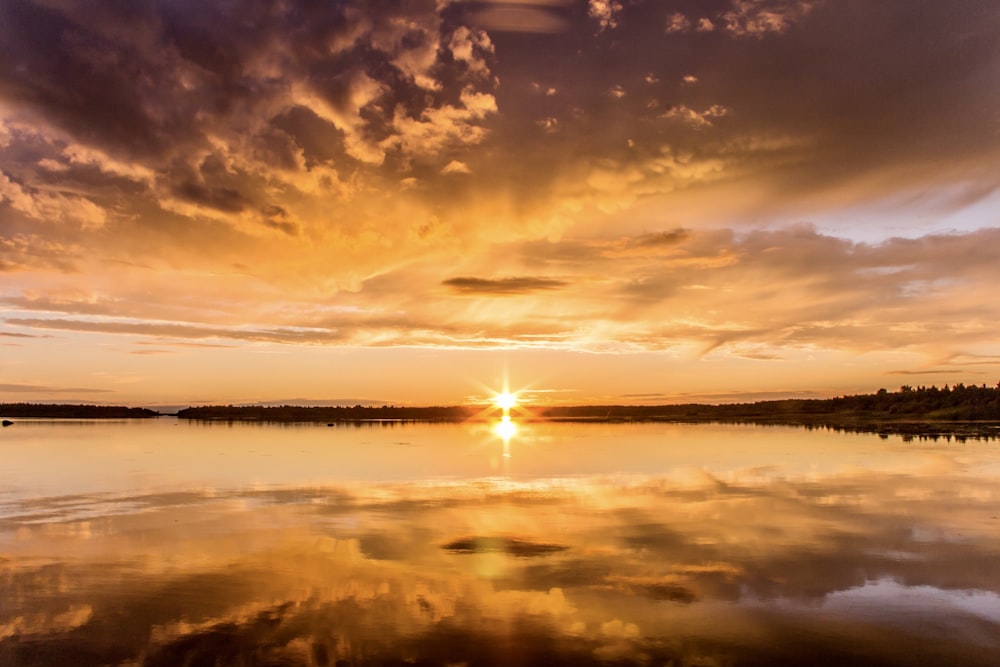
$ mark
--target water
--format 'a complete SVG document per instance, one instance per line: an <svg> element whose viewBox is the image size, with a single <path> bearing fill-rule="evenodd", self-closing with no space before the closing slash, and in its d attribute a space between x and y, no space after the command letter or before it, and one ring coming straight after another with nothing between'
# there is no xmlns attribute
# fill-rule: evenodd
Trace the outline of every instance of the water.
<svg viewBox="0 0 1000 667"><path fill-rule="evenodd" d="M0 665L804 665L1000 665L1000 445L995 440L935 441L782 427L652 424L520 424L506 443L489 424L319 425L199 424L165 418L151 421L93 422L22 421L0 432Z"/></svg>

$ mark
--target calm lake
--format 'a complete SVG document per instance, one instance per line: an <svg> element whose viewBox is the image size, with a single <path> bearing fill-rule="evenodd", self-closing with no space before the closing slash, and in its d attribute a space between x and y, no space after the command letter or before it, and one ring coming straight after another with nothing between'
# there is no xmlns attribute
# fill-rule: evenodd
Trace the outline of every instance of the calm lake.
<svg viewBox="0 0 1000 667"><path fill-rule="evenodd" d="M470 665L1000 665L1000 444L997 440L911 439L798 428L729 425L517 423L503 439L491 424L376 424L368 425L201 423L164 418L141 421L20 421L0 431L0 665Z"/></svg>

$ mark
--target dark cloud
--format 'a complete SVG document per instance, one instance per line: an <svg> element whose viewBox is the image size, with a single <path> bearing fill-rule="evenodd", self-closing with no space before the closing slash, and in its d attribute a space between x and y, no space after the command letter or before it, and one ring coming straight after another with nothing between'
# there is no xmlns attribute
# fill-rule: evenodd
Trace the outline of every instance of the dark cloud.
<svg viewBox="0 0 1000 667"><path fill-rule="evenodd" d="M128 153L160 153L180 135L164 136L171 122L161 124L156 117L161 112L168 118L184 110L174 106L155 109L164 102L157 85L169 89L174 81L170 60L151 57L151 51L162 57L165 53L155 51L157 44L138 45L108 31L105 21L120 20L139 28L153 17L141 15L149 5L135 4L134 10L120 2L115 9L101 7L99 3L85 3L68 11L28 1L5 3L0 32L0 92L6 100L28 107L87 143L113 147ZM139 29L135 36L149 35L146 31ZM184 125L176 124L175 130L185 130Z"/></svg>
<svg viewBox="0 0 1000 667"><path fill-rule="evenodd" d="M586 8L564 3L449 3L438 11L432 2L394 6L349 2L329 6L281 5L245 0L230 8L185 2L44 4L20 0L5 8L0 92L20 118L54 124L76 142L138 161L159 173L173 158L200 153L221 141L233 152L269 166L296 171L311 163L328 162L350 170L383 163L400 170L451 145L484 142L490 129L492 179L526 197L547 197L552 178L583 159L636 164L669 143L697 158L724 148L736 165L760 169L769 158L762 144L794 138L801 144L764 171L794 190L814 188L907 155L939 156L944 150L969 156L997 148L987 129L999 99L985 84L999 67L991 43L997 16L982 0L963 0L946 8L888 0L874 3L785 0L718 0L697 4L597 2ZM709 135L663 119L665 110L727 110ZM214 184L172 183L183 194L230 213L238 209L233 197ZM488 121L463 94L468 90L497 96L502 114ZM691 29L680 35L663 31L678 14ZM548 82L557 95L534 94L529 84ZM712 20L719 30L700 33L694 28L702 17ZM551 137L537 128L540 118L559 123ZM522 31L561 29L543 40ZM606 91L618 87L627 93L622 99L606 100ZM697 76L700 86L683 88L684 76ZM594 36L595 17L607 28Z"/></svg>
<svg viewBox="0 0 1000 667"><path fill-rule="evenodd" d="M232 188L211 188L191 181L187 181L180 184L174 189L174 193L183 199L228 213L239 213L245 208L246 199L239 191Z"/></svg>
<svg viewBox="0 0 1000 667"><path fill-rule="evenodd" d="M289 213L283 208L276 205L265 205L261 212L264 218L264 224L283 232L291 236L295 236L299 234L301 230L299 225L294 221L289 219Z"/></svg>
<svg viewBox="0 0 1000 667"><path fill-rule="evenodd" d="M149 2L131 6L88 3L72 6L47 6L25 0L6 6L2 37L4 66L0 71L0 94L23 113L36 114L59 127L78 142L159 167L171 156L190 155L223 138L233 150L234 132L247 134L257 143L260 158L277 158L277 166L295 167L295 147L266 128L296 109L311 106L321 114L327 132L349 136L348 152L362 160L373 159L379 142L398 130L393 121L398 108L414 119L435 108L461 108L460 93L481 77L469 68L487 53L475 45L465 61L457 62L439 42L450 37L455 26L441 24L430 2L391 9L354 2L318 7L302 3L279 7L248 0L231 7L180 2ZM310 141L298 147L314 153L318 147ZM244 18L233 23L234 12Z"/></svg>
<svg viewBox="0 0 1000 667"><path fill-rule="evenodd" d="M717 77L725 66L724 103L732 107L741 127L784 134L795 132L811 138L811 157L803 156L810 168L785 176L798 187L815 187L821 179L849 177L847 170L871 170L906 156L930 159L944 152L972 156L980 152L985 108L995 108L1000 99L992 92L983 93L981 78L998 66L990 35L995 29L998 18L985 2L971 1L947 8L932 4L914 5L904 2L864 3L816 3L807 23L779 38L763 40L754 48L743 42L728 42L702 74Z"/></svg>
<svg viewBox="0 0 1000 667"><path fill-rule="evenodd" d="M529 540L513 537L488 536L465 537L450 541L442 545L442 548L450 552L460 554L479 554L496 552L518 557L539 557L566 550L568 547L564 545L548 543L540 543Z"/></svg>
<svg viewBox="0 0 1000 667"><path fill-rule="evenodd" d="M312 110L303 106L295 106L273 117L271 124L274 129L265 129L257 139L263 153L262 158L269 153L277 157L281 165L292 169L296 164L296 152L301 150L307 166L320 163L342 163L349 159L344 144L344 132L321 118Z"/></svg>
<svg viewBox="0 0 1000 667"><path fill-rule="evenodd" d="M598 41L580 50L578 41L556 37L543 46L502 34L494 36L500 58L495 69L503 81L558 82L558 96L538 96L527 87L503 86L497 92L505 138L516 155L515 170L536 163L536 178L517 180L517 171L510 174L511 187L528 190L551 187L546 178L570 169L569 160L614 160L622 170L645 164L666 144L695 158L724 157L733 176L780 189L779 197L818 192L904 162L926 182L943 178L962 182L959 172L971 169L970 180L984 181L983 160L998 149L987 115L1000 106L1000 94L982 91L1000 67L992 42L998 18L982 0L968 0L957 6L913 6L905 2L730 2L722 0L683 7L661 3L625 3L618 27L605 33L611 44ZM666 36L662 28L679 8L693 18L712 17L719 30ZM919 166L946 154L959 160L953 163L954 176ZM545 118L558 123L559 133L545 134L535 125ZM612 103L599 95L618 86L628 94ZM696 124L670 119L671 107ZM697 76L699 86L683 86L684 76ZM669 192L672 179L655 186ZM788 199L775 199L768 203L780 208ZM538 65L538 52L546 51L545 64Z"/></svg>
<svg viewBox="0 0 1000 667"><path fill-rule="evenodd" d="M637 237L633 241L634 244L640 246L666 246L678 244L686 240L690 235L689 230L679 229L674 230L648 234Z"/></svg>
<svg viewBox="0 0 1000 667"><path fill-rule="evenodd" d="M520 295L543 291L560 290L569 284L561 280L539 277L521 276L519 277L508 277L497 279L490 279L471 277L458 277L445 280L443 284L462 294L506 296Z"/></svg>

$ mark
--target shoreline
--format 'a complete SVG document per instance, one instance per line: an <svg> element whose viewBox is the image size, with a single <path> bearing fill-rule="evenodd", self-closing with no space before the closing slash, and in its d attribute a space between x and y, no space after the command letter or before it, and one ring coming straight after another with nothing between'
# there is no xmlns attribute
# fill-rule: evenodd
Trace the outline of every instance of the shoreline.
<svg viewBox="0 0 1000 667"><path fill-rule="evenodd" d="M828 428L846 431L908 435L1000 436L1000 384L994 387L957 384L952 388L902 386L896 393L880 389L876 393L821 399L790 399L728 404L606 405L554 406L520 405L508 410L496 405L406 406L303 406L215 405L185 408L168 415L150 409L119 406L19 403L0 403L0 418L10 427L15 419L106 419L172 417L185 420L275 423L373 424L491 422L506 414L521 422L631 423L721 423Z"/></svg>

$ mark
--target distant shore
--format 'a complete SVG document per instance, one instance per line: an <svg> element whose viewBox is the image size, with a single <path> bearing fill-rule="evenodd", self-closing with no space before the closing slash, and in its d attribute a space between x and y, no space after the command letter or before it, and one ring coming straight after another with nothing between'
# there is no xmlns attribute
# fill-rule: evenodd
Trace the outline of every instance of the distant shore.
<svg viewBox="0 0 1000 667"><path fill-rule="evenodd" d="M160 413L150 409L121 406L74 404L9 403L0 403L0 418L9 419L16 418L47 419L123 419L160 417Z"/></svg>
<svg viewBox="0 0 1000 667"><path fill-rule="evenodd" d="M627 422L745 423L835 428L842 430L899 434L923 434L931 432L971 436L1000 434L1000 385L993 387L957 384L953 387L902 387L894 393L882 389L875 393L823 399L791 399L715 405L708 404L541 406L523 406L514 409L515 418L522 421ZM210 421L308 422L342 423L403 421L428 422L486 421L497 418L500 409L490 406L339 406L317 407L289 406L226 406L186 407L175 414L182 419ZM12 403L0 405L0 418L78 418L95 419L148 418L162 416L158 412L144 408L113 406Z"/></svg>

